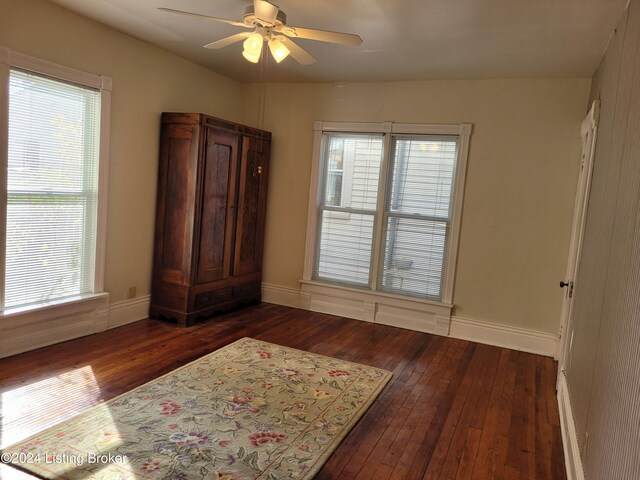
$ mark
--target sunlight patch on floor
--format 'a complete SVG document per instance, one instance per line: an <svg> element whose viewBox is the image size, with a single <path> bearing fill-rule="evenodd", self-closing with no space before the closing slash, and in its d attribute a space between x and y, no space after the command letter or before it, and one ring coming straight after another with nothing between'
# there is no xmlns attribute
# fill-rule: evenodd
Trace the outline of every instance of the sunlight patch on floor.
<svg viewBox="0 0 640 480"><path fill-rule="evenodd" d="M1 420L0 447L5 447L80 413L100 401L101 391L93 373L91 366L87 365L45 379L3 392L0 396L0 416Z"/></svg>
<svg viewBox="0 0 640 480"><path fill-rule="evenodd" d="M0 446L3 448L25 439L52 426L56 425L91 408L100 410L103 436L97 439L95 455L90 458L86 455L67 451L63 452L46 452L48 462L57 463L57 472L70 472L84 464L89 463L103 464L100 470L110 466L109 454L113 454L122 443L122 438L114 422L108 407L104 404L99 404L101 397L101 391L91 366L84 366L35 382L3 392L0 397L1 429ZM2 478L31 478L3 464L1 472ZM126 457L119 455L118 460L119 466L127 470L130 466ZM66 433L61 430L60 435Z"/></svg>

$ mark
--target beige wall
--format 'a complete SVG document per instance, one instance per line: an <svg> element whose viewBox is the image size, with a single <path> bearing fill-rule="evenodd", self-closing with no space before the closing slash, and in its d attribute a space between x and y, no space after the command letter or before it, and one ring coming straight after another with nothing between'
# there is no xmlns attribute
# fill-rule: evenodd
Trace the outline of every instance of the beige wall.
<svg viewBox="0 0 640 480"><path fill-rule="evenodd" d="M312 143L312 120L449 123L466 122L474 123L454 300L457 315L551 332L556 332L562 291L555 286L564 273L579 151L578 127L586 108L590 80L505 80L346 84L242 85L151 46L41 0L0 0L0 44L23 53L87 71L111 76L114 80L107 250L106 287L115 302L124 299L129 286L137 286L139 295L149 294L154 217L159 113L163 111L198 111L263 127L274 132L265 262L265 282L295 289L302 274ZM265 93L264 121L259 121L258 95Z"/></svg>
<svg viewBox="0 0 640 480"><path fill-rule="evenodd" d="M591 79L564 79L560 80L495 80L344 84L271 84L266 86L246 85L244 122L273 131L273 144L265 251L264 282L295 289L302 275L314 120L339 121L446 123L471 122L474 126L470 150L458 265L454 293L455 315L553 333L557 333L562 295L558 283L565 272L580 149L579 128L587 107ZM259 106L259 98L266 98L264 112Z"/></svg>
<svg viewBox="0 0 640 480"><path fill-rule="evenodd" d="M112 77L113 85L110 156L108 222L105 289L110 293L112 302L124 300L129 286L137 286L138 295L150 294L150 289L160 112L165 111L200 111L232 120L241 120L241 111L238 107L241 97L241 86L235 82L143 42L72 13L43 0L0 0L0 44L22 53L92 73L98 73Z"/></svg>

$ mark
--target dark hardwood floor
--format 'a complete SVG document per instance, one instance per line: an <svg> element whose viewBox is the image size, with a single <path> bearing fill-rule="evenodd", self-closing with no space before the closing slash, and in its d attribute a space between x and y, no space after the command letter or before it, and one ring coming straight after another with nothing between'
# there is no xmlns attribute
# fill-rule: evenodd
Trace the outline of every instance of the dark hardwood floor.
<svg viewBox="0 0 640 480"><path fill-rule="evenodd" d="M235 340L246 336L391 370L395 375L382 393L325 464L316 479L504 479L537 480L566 478L555 391L556 363L550 358L469 342L267 304L263 304L200 322L188 328L148 319L116 329L0 360L1 445L8 445L159 376ZM32 478L3 465L2 478Z"/></svg>

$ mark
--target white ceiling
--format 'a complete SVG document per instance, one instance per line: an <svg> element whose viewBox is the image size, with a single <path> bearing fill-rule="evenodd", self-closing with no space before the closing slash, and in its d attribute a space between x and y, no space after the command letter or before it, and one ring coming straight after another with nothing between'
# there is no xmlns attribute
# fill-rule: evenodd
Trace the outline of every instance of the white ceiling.
<svg viewBox="0 0 640 480"><path fill-rule="evenodd" d="M241 20L243 9L251 0L51 0L52 2L158 46L238 81L336 82L492 78L591 77L597 67L610 37L628 0L273 0L287 15L288 25L360 34L363 46L355 47L328 44L307 40L295 40L319 60L315 65L301 66L289 58L278 65L270 58L266 66L250 64L241 55L241 42L218 51L205 49L201 45L246 30L202 19L157 11L158 6Z"/></svg>

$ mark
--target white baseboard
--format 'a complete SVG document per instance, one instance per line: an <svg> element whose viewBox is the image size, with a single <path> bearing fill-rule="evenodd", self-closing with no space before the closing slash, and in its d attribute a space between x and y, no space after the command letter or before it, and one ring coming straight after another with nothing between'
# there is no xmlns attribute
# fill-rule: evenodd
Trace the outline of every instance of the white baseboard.
<svg viewBox="0 0 640 480"><path fill-rule="evenodd" d="M302 289L297 289L262 283L262 298L264 302L339 316L370 322L377 323L430 333L446 335L449 327L449 314L451 306L440 305L433 302L411 299L401 299L396 296L385 294L378 294L340 287L315 284L307 281Z"/></svg>
<svg viewBox="0 0 640 480"><path fill-rule="evenodd" d="M77 301L63 303L29 311L8 314L4 315L0 324L0 358L28 351L80 337L96 333L147 318L150 304L150 295L145 296L130 300L109 304L109 295L105 293L88 296Z"/></svg>
<svg viewBox="0 0 640 480"><path fill-rule="evenodd" d="M449 336L460 339L466 340L547 356L552 357L556 354L557 336L552 334L500 324L452 316Z"/></svg>
<svg viewBox="0 0 640 480"><path fill-rule="evenodd" d="M109 319L108 328L111 329L141 320L149 318L149 310L151 298L151 295L147 295L128 300L112 303L109 307Z"/></svg>
<svg viewBox="0 0 640 480"><path fill-rule="evenodd" d="M562 372L559 377L557 397L559 409L563 446L567 476L568 480L584 480L584 474L573 416L565 375Z"/></svg>
<svg viewBox="0 0 640 480"><path fill-rule="evenodd" d="M369 291L345 286L325 284L313 281L301 280L301 287L300 300L301 307L312 311L331 314L373 323L377 323L417 331L447 336L449 329L449 324L452 305L423 299L405 297L384 292Z"/></svg>
<svg viewBox="0 0 640 480"><path fill-rule="evenodd" d="M264 283L262 285L262 300L263 302L286 306L294 308L301 308L300 299L300 291L301 290Z"/></svg>
<svg viewBox="0 0 640 480"><path fill-rule="evenodd" d="M301 290L262 283L263 302L325 313L344 317L446 336L552 357L556 355L558 339L556 335L507 325L447 315L450 308L426 303L409 302L389 296L372 297L372 293L355 291L307 282Z"/></svg>

